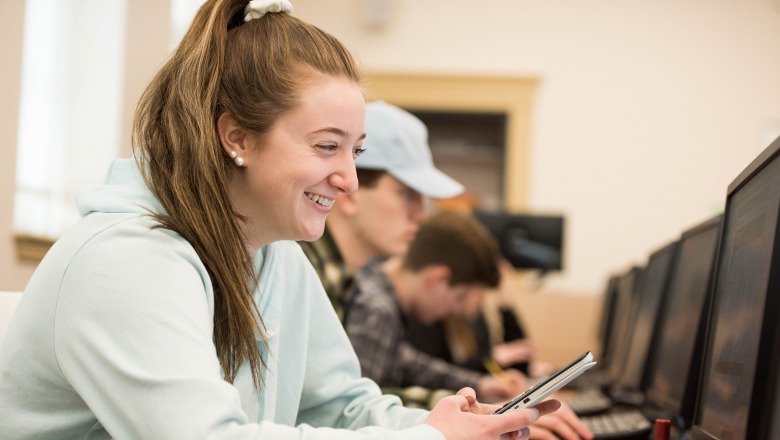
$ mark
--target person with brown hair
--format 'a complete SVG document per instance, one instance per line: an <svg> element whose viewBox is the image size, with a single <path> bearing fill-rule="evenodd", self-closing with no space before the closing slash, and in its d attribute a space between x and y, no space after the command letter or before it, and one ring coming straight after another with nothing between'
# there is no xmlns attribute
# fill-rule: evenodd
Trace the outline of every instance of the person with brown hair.
<svg viewBox="0 0 780 440"><path fill-rule="evenodd" d="M382 395L375 383L360 377L359 363L313 269L294 240L318 239L335 198L357 190L354 160L363 148L365 102L354 58L333 36L290 15L291 5L284 0L208 0L199 10L183 40L146 89L137 108L134 129L135 158L114 161L104 185L81 192L76 200L83 219L57 241L35 272L15 312L0 353L0 432L3 438L267 439L442 439L498 438L503 433L528 435L527 425L560 405L556 402L502 416L488 416L496 407L478 403L473 389L464 389L428 412L404 408L396 397Z"/></svg>
<svg viewBox="0 0 780 440"><path fill-rule="evenodd" d="M355 276L357 287L354 298L346 311L346 329L360 361L363 374L385 387L406 387L415 385L433 389L459 389L463 387L474 387L484 397L495 400L508 399L522 391L525 386L524 377L518 373L514 376L514 386L508 386L494 377L469 370L436 358L416 349L405 339L404 322L411 317L423 323L433 323L456 312L468 297L485 289L497 286L499 281L499 250L489 233L471 215L450 211L439 211L420 223L420 228L405 255L374 259L358 271Z"/></svg>
<svg viewBox="0 0 780 440"><path fill-rule="evenodd" d="M482 398L499 402L513 397L525 388L525 378L518 370L506 369L498 378L437 357L414 346L407 331L407 324L413 320L423 324L431 324L462 313L472 299L482 296L486 290L498 287L502 278L501 269L503 262L498 245L488 230L470 213L448 210L436 212L420 223L419 229L404 255L372 259L355 274L356 290L345 310L347 332L358 356L363 373L386 389L420 387L435 390L468 387L477 389ZM559 411L534 423L530 428L532 439L589 439L594 436L571 409L564 405Z"/></svg>

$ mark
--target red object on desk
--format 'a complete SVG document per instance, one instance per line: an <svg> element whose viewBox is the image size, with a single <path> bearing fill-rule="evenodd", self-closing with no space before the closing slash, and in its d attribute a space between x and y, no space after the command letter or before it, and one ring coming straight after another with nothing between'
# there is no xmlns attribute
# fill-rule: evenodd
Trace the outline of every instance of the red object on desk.
<svg viewBox="0 0 780 440"><path fill-rule="evenodd" d="M655 421L654 434L654 440L669 440L670 436L670 432L671 424L670 420L664 419L658 419Z"/></svg>

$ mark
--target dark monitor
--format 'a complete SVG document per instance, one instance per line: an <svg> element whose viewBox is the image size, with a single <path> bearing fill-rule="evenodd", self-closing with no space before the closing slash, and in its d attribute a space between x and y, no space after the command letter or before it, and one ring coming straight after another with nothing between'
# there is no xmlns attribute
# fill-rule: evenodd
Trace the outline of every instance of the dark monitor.
<svg viewBox="0 0 780 440"><path fill-rule="evenodd" d="M658 322L663 316L665 307L667 288L670 277L670 270L677 256L678 242L674 241L651 253L644 271L642 284L638 291L638 299L634 321L634 328L631 334L625 366L619 379L618 384L622 389L635 392L645 390L649 381L648 367L652 365L654 358L653 354L657 339Z"/></svg>
<svg viewBox="0 0 780 440"><path fill-rule="evenodd" d="M768 439L780 439L780 404L777 403L780 402L780 380L775 385L775 391L773 401L773 407L771 419L770 423Z"/></svg>
<svg viewBox="0 0 780 440"><path fill-rule="evenodd" d="M630 336L633 331L634 317L636 309L636 292L641 285L644 268L635 266L620 276L618 281L614 320L609 339L610 353L604 361L606 364L608 375L612 382L616 382L621 375L625 365L629 348Z"/></svg>
<svg viewBox="0 0 780 440"><path fill-rule="evenodd" d="M564 241L564 218L560 216L549 216L518 214L500 213L477 211L475 216L491 233L498 241L502 255L517 269L538 269L545 271L561 270L563 266L562 256Z"/></svg>
<svg viewBox="0 0 780 440"><path fill-rule="evenodd" d="M715 282L715 300L708 336L707 349L692 435L695 440L769 440L774 416L780 402L774 401L780 363L778 345L780 341L780 237L778 233L780 208L780 138L778 138L751 163L729 186Z"/></svg>
<svg viewBox="0 0 780 440"><path fill-rule="evenodd" d="M599 359L606 359L609 355L609 336L612 332L612 327L614 324L614 317L618 294L619 276L613 275L608 278L603 300L597 338L599 342Z"/></svg>
<svg viewBox="0 0 780 440"><path fill-rule="evenodd" d="M649 402L669 417L678 418L684 428L689 428L693 418L694 398L697 392L699 372L701 368L705 331L710 303L715 260L722 216L717 216L687 230L681 236L676 263L672 269L668 290L665 317L659 325L660 332L655 366L650 374L651 379L646 394Z"/></svg>

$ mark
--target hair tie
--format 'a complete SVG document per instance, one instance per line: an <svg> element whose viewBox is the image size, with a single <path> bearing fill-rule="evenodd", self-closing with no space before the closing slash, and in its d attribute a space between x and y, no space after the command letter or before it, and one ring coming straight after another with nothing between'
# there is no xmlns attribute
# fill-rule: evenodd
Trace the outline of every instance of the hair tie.
<svg viewBox="0 0 780 440"><path fill-rule="evenodd" d="M251 20L260 18L267 13L281 13L279 12L290 13L292 10L292 4L287 0L251 0L245 9L245 13L244 22L247 22Z"/></svg>

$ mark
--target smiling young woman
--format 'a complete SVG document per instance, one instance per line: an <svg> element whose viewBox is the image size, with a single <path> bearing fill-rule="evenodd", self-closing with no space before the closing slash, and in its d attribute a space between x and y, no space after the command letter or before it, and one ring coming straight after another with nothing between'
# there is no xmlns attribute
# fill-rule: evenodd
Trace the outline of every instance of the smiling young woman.
<svg viewBox="0 0 780 440"><path fill-rule="evenodd" d="M295 241L320 236L333 199L357 189L354 159L362 149L365 109L357 66L348 51L331 35L290 15L291 5L285 0L207 0L176 50L149 85L138 104L134 128L135 158L114 161L103 186L82 191L76 200L82 219L56 242L35 272L14 314L0 352L0 431L5 438L282 439L452 438L498 437L502 433L522 429L537 417L558 407L553 403L511 415L475 417L493 408L478 405L470 389L427 412L402 408L397 398L381 395L375 383L363 379L353 350L315 272Z"/></svg>

